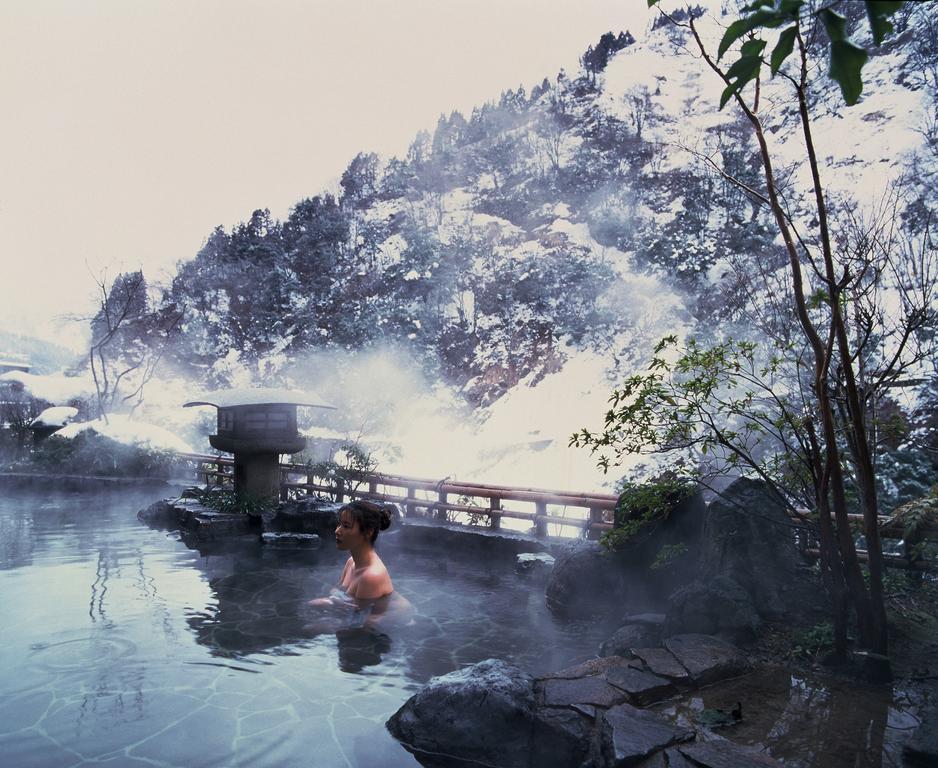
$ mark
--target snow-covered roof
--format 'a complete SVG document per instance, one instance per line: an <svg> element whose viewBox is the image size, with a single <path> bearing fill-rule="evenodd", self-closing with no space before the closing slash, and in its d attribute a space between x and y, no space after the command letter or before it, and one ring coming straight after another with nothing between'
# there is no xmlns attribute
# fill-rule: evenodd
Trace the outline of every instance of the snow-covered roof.
<svg viewBox="0 0 938 768"><path fill-rule="evenodd" d="M90 430L126 445L135 445L145 449L192 453L192 447L179 437L163 427L133 420L126 416L113 414L108 417L108 421L98 420L86 422L72 422L57 432L55 436L70 439L86 430Z"/></svg>
<svg viewBox="0 0 938 768"><path fill-rule="evenodd" d="M44 410L29 424L30 428L43 428L56 427L60 428L64 426L73 418L78 414L78 409L70 406L54 406Z"/></svg>
<svg viewBox="0 0 938 768"><path fill-rule="evenodd" d="M54 403L59 403L90 396L96 391L90 377L70 377L59 374L49 375L37 375L19 371L11 371L0 375L0 383L18 383L34 397Z"/></svg>
<svg viewBox="0 0 938 768"><path fill-rule="evenodd" d="M197 399L184 403L184 407L207 405L222 408L246 405L279 404L284 404L331 409L337 408L323 400L315 392L288 389L270 388L240 388L208 393Z"/></svg>

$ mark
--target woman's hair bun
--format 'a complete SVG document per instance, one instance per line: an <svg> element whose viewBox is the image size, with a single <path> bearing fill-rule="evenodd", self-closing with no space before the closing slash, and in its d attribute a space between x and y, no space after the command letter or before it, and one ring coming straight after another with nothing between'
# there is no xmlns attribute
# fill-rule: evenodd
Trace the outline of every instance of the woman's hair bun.
<svg viewBox="0 0 938 768"><path fill-rule="evenodd" d="M381 507L380 512L380 530L386 530L390 526L392 518L390 511L387 507Z"/></svg>

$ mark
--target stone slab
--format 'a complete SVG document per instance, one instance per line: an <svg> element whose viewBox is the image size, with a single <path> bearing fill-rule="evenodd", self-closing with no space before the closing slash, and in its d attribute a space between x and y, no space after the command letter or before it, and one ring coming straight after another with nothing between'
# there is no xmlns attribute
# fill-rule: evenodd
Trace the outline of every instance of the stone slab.
<svg viewBox="0 0 938 768"><path fill-rule="evenodd" d="M687 670L695 684L702 685L741 674L747 670L747 662L745 658L735 646L714 636L698 634L681 634L665 639L664 645Z"/></svg>
<svg viewBox="0 0 938 768"><path fill-rule="evenodd" d="M670 748L656 752L648 758L637 764L636 768L700 768L680 753L677 747Z"/></svg>
<svg viewBox="0 0 938 768"><path fill-rule="evenodd" d="M627 701L628 695L622 690L612 685L599 676L571 679L551 679L543 682L543 704L548 707L571 707L578 705L587 704L607 708Z"/></svg>
<svg viewBox="0 0 938 768"><path fill-rule="evenodd" d="M603 674L609 669L621 666L630 666L639 667L639 663L621 656L605 656L607 657L594 658L562 670L545 675L543 679L571 679Z"/></svg>
<svg viewBox="0 0 938 768"><path fill-rule="evenodd" d="M620 768L633 765L657 752L670 746L690 740L695 736L693 730L673 725L655 713L639 709L627 704L620 704L605 712L602 737L603 741L603 752L606 757L608 765Z"/></svg>
<svg viewBox="0 0 938 768"><path fill-rule="evenodd" d="M641 660L652 673L677 682L689 682L689 673L671 652L665 648L633 648L632 652L635 657Z"/></svg>
<svg viewBox="0 0 938 768"><path fill-rule="evenodd" d="M666 615L662 613L642 613L640 614L632 614L628 615L623 618L623 624L640 624L655 627L660 627L665 623Z"/></svg>
<svg viewBox="0 0 938 768"><path fill-rule="evenodd" d="M587 704L574 704L572 708L573 709L585 715L591 719L595 719L597 715L597 707Z"/></svg>
<svg viewBox="0 0 938 768"><path fill-rule="evenodd" d="M903 756L905 761L909 766L938 767L938 704L934 704L922 712L920 724L913 735L912 739L906 744L903 750Z"/></svg>
<svg viewBox="0 0 938 768"><path fill-rule="evenodd" d="M677 691L669 680L647 672L628 667L616 667L607 671L604 676L607 682L624 691L629 695L629 700L634 704L645 705L666 699Z"/></svg>
<svg viewBox="0 0 938 768"><path fill-rule="evenodd" d="M277 548L315 548L320 545L321 539L317 534L301 533L271 532L264 532L261 537L263 544Z"/></svg>
<svg viewBox="0 0 938 768"><path fill-rule="evenodd" d="M714 741L706 743L697 743L679 746L677 751L701 768L781 768L782 764L767 755L744 748L728 741Z"/></svg>

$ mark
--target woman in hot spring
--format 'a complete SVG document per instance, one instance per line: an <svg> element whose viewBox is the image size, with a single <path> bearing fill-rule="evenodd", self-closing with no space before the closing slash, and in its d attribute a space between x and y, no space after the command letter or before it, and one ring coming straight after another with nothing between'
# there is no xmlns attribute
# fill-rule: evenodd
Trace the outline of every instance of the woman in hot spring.
<svg viewBox="0 0 938 768"><path fill-rule="evenodd" d="M343 621L344 627L383 628L393 623L398 625L410 622L414 613L412 605L394 590L387 568L375 550L375 543L379 532L390 527L391 517L386 508L364 500L356 500L341 508L335 534L337 549L349 552L350 556L345 564L338 584L327 596L310 600L309 605L330 612L349 621Z"/></svg>

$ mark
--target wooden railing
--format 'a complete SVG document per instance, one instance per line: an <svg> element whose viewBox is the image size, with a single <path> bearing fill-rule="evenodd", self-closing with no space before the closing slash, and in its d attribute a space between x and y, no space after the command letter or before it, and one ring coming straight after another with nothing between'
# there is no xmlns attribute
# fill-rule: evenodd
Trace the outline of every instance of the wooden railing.
<svg viewBox="0 0 938 768"><path fill-rule="evenodd" d="M501 528L504 520L511 529L530 528L540 537L580 535L593 538L612 528L617 497L612 494L577 492L477 483L446 478L439 480L382 473L366 473L351 479L316 476L303 464L281 463L281 499L297 498L313 494L327 494L337 501L358 498L390 502L400 505L408 516L421 515L445 521L485 526L496 530ZM200 454L178 454L180 458L193 464L197 474L208 485L233 484L233 458ZM799 547L808 557L818 557L817 542L805 527L797 536ZM903 531L889 517L882 517L882 529L892 537L901 538ZM906 558L887 555L887 565L901 567ZM938 539L938 531L929 529L924 537L933 541ZM853 523L862 521L862 515L848 515ZM861 559L867 554L860 550Z"/></svg>
<svg viewBox="0 0 938 768"><path fill-rule="evenodd" d="M348 478L334 478L312 475L306 465L283 463L281 467L281 499L294 498L312 494L327 494L338 501L357 498L390 502L400 505L408 516L422 515L445 521L482 525L491 529L532 527L537 536L567 535L571 532L594 537L611 528L617 499L616 495L475 483L446 478L439 480L382 473L366 473ZM233 462L232 458L198 454L180 454L180 458L195 464L196 472L209 485L230 484L233 480Z"/></svg>

